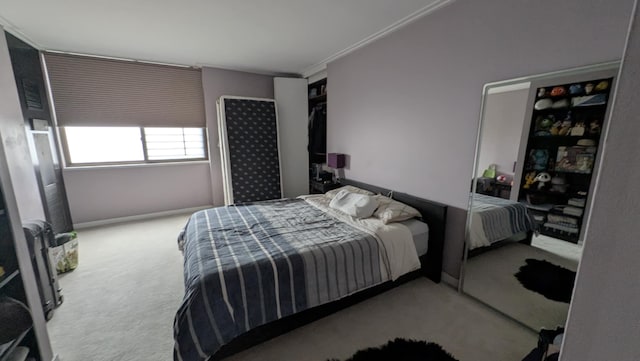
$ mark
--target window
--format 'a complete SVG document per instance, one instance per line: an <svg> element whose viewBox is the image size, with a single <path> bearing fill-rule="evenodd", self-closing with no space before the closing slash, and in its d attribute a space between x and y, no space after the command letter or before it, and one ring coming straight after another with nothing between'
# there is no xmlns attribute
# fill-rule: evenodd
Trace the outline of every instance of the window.
<svg viewBox="0 0 640 361"><path fill-rule="evenodd" d="M118 164L197 160L207 159L205 132L203 128L184 128L128 127L63 127L62 131L65 147L65 152L68 165Z"/></svg>

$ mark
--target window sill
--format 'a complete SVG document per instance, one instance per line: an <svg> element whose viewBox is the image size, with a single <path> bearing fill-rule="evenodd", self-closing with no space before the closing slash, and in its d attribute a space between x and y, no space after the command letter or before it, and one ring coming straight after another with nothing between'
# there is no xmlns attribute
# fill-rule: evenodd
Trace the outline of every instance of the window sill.
<svg viewBox="0 0 640 361"><path fill-rule="evenodd" d="M208 160L198 160L196 161L168 162L147 163L129 164L115 164L101 165L79 166L65 166L63 171L78 171L89 170L112 169L125 169L142 168L155 167L178 166L199 165L204 164L208 164L211 162Z"/></svg>

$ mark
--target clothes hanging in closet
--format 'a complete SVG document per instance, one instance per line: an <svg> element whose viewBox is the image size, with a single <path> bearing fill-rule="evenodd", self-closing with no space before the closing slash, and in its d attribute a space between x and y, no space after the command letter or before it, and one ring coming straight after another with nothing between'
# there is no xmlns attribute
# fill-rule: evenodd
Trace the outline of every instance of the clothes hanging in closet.
<svg viewBox="0 0 640 361"><path fill-rule="evenodd" d="M309 143L308 147L310 158L313 163L325 163L326 145L326 132L327 110L326 103L322 103L315 106L312 110L309 116Z"/></svg>

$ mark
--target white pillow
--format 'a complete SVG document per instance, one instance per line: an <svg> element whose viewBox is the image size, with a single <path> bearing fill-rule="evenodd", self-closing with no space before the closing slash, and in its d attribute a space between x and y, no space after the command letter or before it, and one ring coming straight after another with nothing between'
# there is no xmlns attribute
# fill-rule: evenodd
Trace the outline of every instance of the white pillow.
<svg viewBox="0 0 640 361"><path fill-rule="evenodd" d="M345 190L351 193L361 194L366 195L373 195L374 193L368 191L354 186L348 185L342 187L331 190L326 192L325 195L326 196L330 198L334 198L339 192Z"/></svg>
<svg viewBox="0 0 640 361"><path fill-rule="evenodd" d="M379 218L384 224L402 221L421 216L420 212L414 208L410 206L381 195L376 195L374 196L379 205L372 216Z"/></svg>
<svg viewBox="0 0 640 361"><path fill-rule="evenodd" d="M374 197L368 195L353 193L346 190L342 190L335 195L330 203L330 207L357 218L361 219L371 217L378 206L378 203Z"/></svg>

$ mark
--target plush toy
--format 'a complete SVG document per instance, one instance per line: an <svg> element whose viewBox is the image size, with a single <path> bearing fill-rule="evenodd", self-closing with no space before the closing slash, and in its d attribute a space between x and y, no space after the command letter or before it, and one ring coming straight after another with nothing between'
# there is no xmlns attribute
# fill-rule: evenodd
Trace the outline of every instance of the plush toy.
<svg viewBox="0 0 640 361"><path fill-rule="evenodd" d="M558 135L563 136L568 135L571 129L571 122L570 120L567 120L563 121L560 128L558 132Z"/></svg>
<svg viewBox="0 0 640 361"><path fill-rule="evenodd" d="M593 135L596 135L600 133L601 129L600 125L598 120L593 120L590 122L589 129L589 133Z"/></svg>
<svg viewBox="0 0 640 361"><path fill-rule="evenodd" d="M572 128L571 129L570 135L573 136L583 136L585 131L585 125L583 122L579 122Z"/></svg>
<svg viewBox="0 0 640 361"><path fill-rule="evenodd" d="M562 122L560 121L558 121L554 123L550 130L549 130L552 136L557 136L559 133L561 126Z"/></svg>
<svg viewBox="0 0 640 361"><path fill-rule="evenodd" d="M536 176L536 172L530 172L525 175L525 183L523 186L524 189L529 189L534 182L535 176Z"/></svg>
<svg viewBox="0 0 640 361"><path fill-rule="evenodd" d="M535 135L538 136L547 136L551 135L550 131L549 131L555 121L555 118L551 115L547 117L538 117L536 120L536 130Z"/></svg>
<svg viewBox="0 0 640 361"><path fill-rule="evenodd" d="M551 181L551 177L549 173L543 172L541 173L540 173L534 178L534 182L538 182L538 190L540 190L544 187L547 182Z"/></svg>

